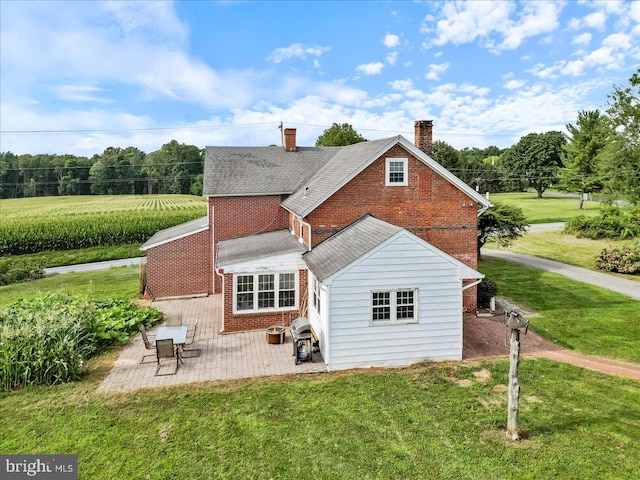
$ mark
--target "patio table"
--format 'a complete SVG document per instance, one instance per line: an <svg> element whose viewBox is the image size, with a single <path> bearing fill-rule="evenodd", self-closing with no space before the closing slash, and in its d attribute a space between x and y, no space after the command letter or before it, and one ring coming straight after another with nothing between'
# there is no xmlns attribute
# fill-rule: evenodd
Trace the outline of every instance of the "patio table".
<svg viewBox="0 0 640 480"><path fill-rule="evenodd" d="M176 352L181 362L182 362L181 348L185 345L188 327L187 325L183 325L171 326L163 325L158 328L156 335L156 340L173 339L173 342L176 347Z"/></svg>

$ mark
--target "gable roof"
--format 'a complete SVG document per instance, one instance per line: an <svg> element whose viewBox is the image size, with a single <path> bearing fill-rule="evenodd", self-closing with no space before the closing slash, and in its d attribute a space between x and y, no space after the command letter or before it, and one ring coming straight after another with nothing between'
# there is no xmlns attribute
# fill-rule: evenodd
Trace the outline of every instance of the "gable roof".
<svg viewBox="0 0 640 480"><path fill-rule="evenodd" d="M292 194L310 177L314 174L333 156L339 151L342 147L300 147L294 152L287 152L281 147L272 146L268 147L207 147L205 153L203 196L247 196Z"/></svg>
<svg viewBox="0 0 640 480"><path fill-rule="evenodd" d="M460 279L472 279L483 278L484 276L472 268L418 237L403 228L390 224L371 215L367 214L317 245L312 251L306 253L301 256L318 281L323 282L350 265L366 254L398 235L406 235L417 240L425 248L456 266L459 270Z"/></svg>
<svg viewBox="0 0 640 480"><path fill-rule="evenodd" d="M321 282L358 259L399 232L403 229L378 219L372 215L367 214L317 245L313 250L304 254L303 259L316 278Z"/></svg>
<svg viewBox="0 0 640 480"><path fill-rule="evenodd" d="M239 238L221 241L218 243L217 252L216 267L221 268L238 263L251 261L289 253L303 252L308 249L293 236L289 230L279 230L270 232L262 233Z"/></svg>
<svg viewBox="0 0 640 480"><path fill-rule="evenodd" d="M207 215L206 216L185 223L162 230L157 232L146 242L139 248L142 250L146 250L193 234L205 231L209 228Z"/></svg>
<svg viewBox="0 0 640 480"><path fill-rule="evenodd" d="M399 145L416 158L459 189L479 204L488 207L492 205L489 201L415 146L402 136L397 136L390 138L365 142L344 147L337 153L292 195L287 198L282 202L282 206L295 214L305 217L387 151L395 145Z"/></svg>

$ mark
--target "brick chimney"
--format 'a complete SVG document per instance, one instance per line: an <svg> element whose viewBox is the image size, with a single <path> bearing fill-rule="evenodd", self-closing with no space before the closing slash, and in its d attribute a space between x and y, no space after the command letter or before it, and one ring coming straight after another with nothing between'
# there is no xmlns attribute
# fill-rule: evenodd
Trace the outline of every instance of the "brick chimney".
<svg viewBox="0 0 640 480"><path fill-rule="evenodd" d="M428 155L432 155L433 151L433 143L432 136L433 120L420 120L415 122L415 146L419 149L423 151Z"/></svg>
<svg viewBox="0 0 640 480"><path fill-rule="evenodd" d="M284 144L286 152L294 152L297 150L296 139L296 128L284 128Z"/></svg>

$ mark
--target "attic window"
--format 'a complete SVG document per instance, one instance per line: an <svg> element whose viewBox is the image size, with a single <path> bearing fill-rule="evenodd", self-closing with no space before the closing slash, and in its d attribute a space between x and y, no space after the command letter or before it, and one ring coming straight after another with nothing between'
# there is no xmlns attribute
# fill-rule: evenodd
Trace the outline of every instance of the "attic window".
<svg viewBox="0 0 640 480"><path fill-rule="evenodd" d="M386 179L385 186L408 186L408 158L386 158Z"/></svg>

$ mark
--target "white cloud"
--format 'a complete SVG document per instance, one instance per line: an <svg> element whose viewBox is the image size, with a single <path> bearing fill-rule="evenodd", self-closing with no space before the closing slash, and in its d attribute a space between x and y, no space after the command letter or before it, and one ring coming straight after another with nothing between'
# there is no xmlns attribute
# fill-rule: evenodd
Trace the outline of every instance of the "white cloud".
<svg viewBox="0 0 640 480"><path fill-rule="evenodd" d="M282 47L275 50L266 59L277 64L290 59L295 58L306 59L308 55L318 57L330 49L329 47L309 46L300 43L296 43L286 47Z"/></svg>
<svg viewBox="0 0 640 480"><path fill-rule="evenodd" d="M447 71L450 66L449 62L441 64L430 64L428 67L428 71L424 77L431 80L439 80L441 75Z"/></svg>
<svg viewBox="0 0 640 480"><path fill-rule="evenodd" d="M521 80L517 80L513 79L505 83L503 86L506 89L513 90L521 88L524 84L525 82Z"/></svg>
<svg viewBox="0 0 640 480"><path fill-rule="evenodd" d="M400 37L398 35L390 34L386 34L383 40L383 44L388 48L395 48L399 45L400 41Z"/></svg>
<svg viewBox="0 0 640 480"><path fill-rule="evenodd" d="M95 86L79 85L59 85L53 89L60 99L64 100L82 102L106 103L110 103L113 101L100 96L104 89Z"/></svg>
<svg viewBox="0 0 640 480"><path fill-rule="evenodd" d="M437 21L435 29L437 36L430 42L434 45L441 46L448 43L461 44L482 40L484 47L495 53L499 53L503 50L512 50L518 48L526 38L555 31L558 27L558 17L562 8L562 4L553 2L527 2L517 14L517 18L511 19L512 15L517 11L519 5L512 2L460 2L458 3L445 3L441 10L442 18Z"/></svg>
<svg viewBox="0 0 640 480"><path fill-rule="evenodd" d="M600 30L604 30L606 22L606 15L602 12L598 11L587 15L583 19L584 25L588 27Z"/></svg>
<svg viewBox="0 0 640 480"><path fill-rule="evenodd" d="M367 76L372 75L376 75L381 73L384 67L384 64L380 62L373 62L375 63L364 64L357 66L356 70Z"/></svg>
<svg viewBox="0 0 640 480"><path fill-rule="evenodd" d="M394 90L405 91L410 89L413 87L413 83L411 79L407 79L403 80L396 80L388 83L391 87Z"/></svg>
<svg viewBox="0 0 640 480"><path fill-rule="evenodd" d="M575 36L572 41L572 44L581 45L588 45L591 41L592 37L591 33L586 32Z"/></svg>
<svg viewBox="0 0 640 480"><path fill-rule="evenodd" d="M603 45L616 49L629 49L632 47L631 43L631 39L629 35L622 33L616 33L611 35L610 35L603 40Z"/></svg>
<svg viewBox="0 0 640 480"><path fill-rule="evenodd" d="M391 52L387 55L386 60L389 65L395 65L397 59L398 53L399 52Z"/></svg>
<svg viewBox="0 0 640 480"><path fill-rule="evenodd" d="M568 62L563 66L561 68L561 73L565 75L576 76L580 76L584 74L585 62L582 60L576 60L574 61Z"/></svg>

